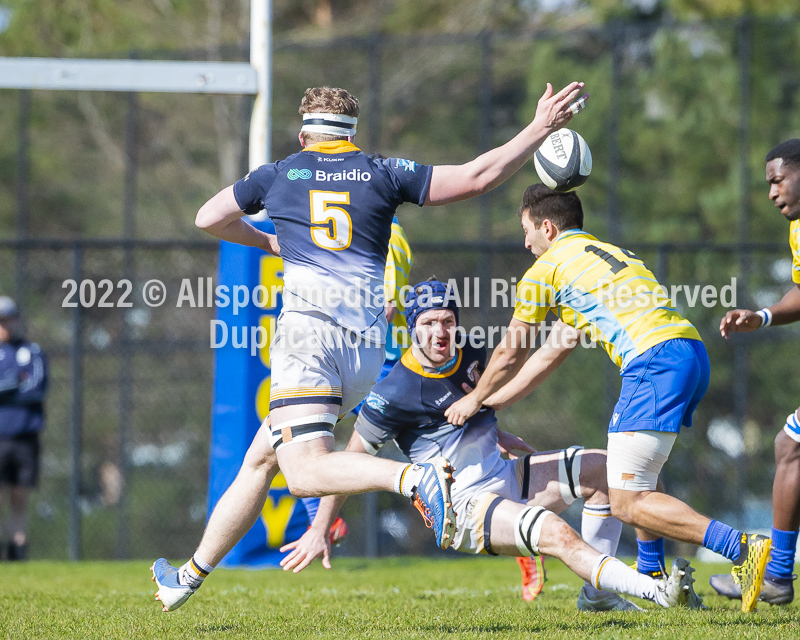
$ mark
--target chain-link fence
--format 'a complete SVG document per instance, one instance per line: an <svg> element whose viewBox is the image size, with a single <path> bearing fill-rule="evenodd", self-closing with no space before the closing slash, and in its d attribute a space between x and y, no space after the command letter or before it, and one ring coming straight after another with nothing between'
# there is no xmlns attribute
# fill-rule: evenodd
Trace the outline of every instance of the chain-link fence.
<svg viewBox="0 0 800 640"><path fill-rule="evenodd" d="M712 383L691 431L680 438L664 474L669 490L711 515L733 517L746 526L769 526L769 499L773 470L771 440L800 396L800 381L792 375L798 331L790 326L722 341L716 327L726 307L702 302L702 287L713 283L718 292L736 277L736 304L755 308L774 302L791 286L786 224L770 205L761 179L765 151L798 130L795 102L800 82L798 22L742 20L707 24L616 24L581 31L349 37L325 42L276 42L274 66L273 156L296 152L297 107L304 88L317 84L347 87L362 100L358 139L364 149L432 164L462 162L510 138L530 120L546 81L558 85L581 78L593 94L588 107L571 125L586 137L594 157L594 173L580 193L587 211L587 230L636 252L667 286L680 285L677 304L700 331L712 357ZM31 556L101 558L190 554L205 522L213 353L207 340L213 309L174 305L181 280L215 275L217 246L192 227L193 214L206 198L242 174L250 99L231 97L4 92L0 98L6 117L0 124L0 256L0 289L19 297L28 335L50 354L52 374L41 482L31 508ZM400 216L416 256L411 278L469 279L482 303L465 309L464 325L505 326L512 309L491 304L491 279L521 278L533 259L523 248L516 211L523 188L537 179L531 163L487 197L438 209L401 208ZM534 396L500 414L501 424L543 450L574 444L604 446L605 427L619 388L618 372L599 349L579 349ZM361 498L345 506L353 532L347 552L417 552L415 523L392 496L380 496L378 526L365 526ZM142 285L152 277L164 281L172 295L165 305L153 309L141 301ZM63 306L68 278L77 282L72 301L97 296L90 308ZM116 304L124 292L130 280L132 308L98 306L110 285L108 301ZM222 51L228 59L245 59L241 46ZM171 57L205 57L201 50Z"/></svg>

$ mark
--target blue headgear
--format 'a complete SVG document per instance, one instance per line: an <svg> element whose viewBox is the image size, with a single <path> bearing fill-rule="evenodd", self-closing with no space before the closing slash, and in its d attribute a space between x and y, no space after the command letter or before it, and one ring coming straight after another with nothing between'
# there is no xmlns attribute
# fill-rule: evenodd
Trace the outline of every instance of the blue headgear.
<svg viewBox="0 0 800 640"><path fill-rule="evenodd" d="M422 281L414 286L407 296L405 303L405 312L409 334L415 343L415 324L419 315L427 311L437 309L448 309L454 312L457 326L459 322L459 308L456 302L456 296L448 295L448 286L443 282L436 280Z"/></svg>

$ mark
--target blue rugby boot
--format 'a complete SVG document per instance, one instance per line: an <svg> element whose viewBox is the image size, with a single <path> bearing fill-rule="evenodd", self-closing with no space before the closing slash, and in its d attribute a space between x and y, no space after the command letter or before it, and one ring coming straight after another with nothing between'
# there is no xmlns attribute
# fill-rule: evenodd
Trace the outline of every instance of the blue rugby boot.
<svg viewBox="0 0 800 640"><path fill-rule="evenodd" d="M173 611L183 605L196 590L196 589L179 581L179 569L174 567L165 558L160 558L151 566L152 576L151 580L155 581L159 588L155 595L155 599L160 601L162 605L162 610L166 612Z"/></svg>
<svg viewBox="0 0 800 640"><path fill-rule="evenodd" d="M422 477L414 491L413 498L413 504L420 511L427 526L433 529L439 548L446 549L452 544L456 531L456 515L452 507L450 489L453 482L453 475L454 469L448 460L442 457L436 457L431 462L420 464L424 469Z"/></svg>

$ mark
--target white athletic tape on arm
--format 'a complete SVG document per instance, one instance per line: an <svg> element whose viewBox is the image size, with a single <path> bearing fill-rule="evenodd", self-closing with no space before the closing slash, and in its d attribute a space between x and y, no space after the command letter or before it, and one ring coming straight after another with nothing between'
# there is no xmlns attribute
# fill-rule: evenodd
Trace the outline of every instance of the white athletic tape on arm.
<svg viewBox="0 0 800 640"><path fill-rule="evenodd" d="M551 512L540 506L531 506L520 511L515 520L514 525L515 543L521 556L539 555L539 541L544 520Z"/></svg>
<svg viewBox="0 0 800 640"><path fill-rule="evenodd" d="M571 505L576 499L583 497L580 482L580 475L581 459L584 447L572 446L563 450L559 460L558 470L559 484L559 488L562 498L567 505ZM569 475L567 469L567 462L572 457L572 463ZM570 480L572 485L571 489Z"/></svg>

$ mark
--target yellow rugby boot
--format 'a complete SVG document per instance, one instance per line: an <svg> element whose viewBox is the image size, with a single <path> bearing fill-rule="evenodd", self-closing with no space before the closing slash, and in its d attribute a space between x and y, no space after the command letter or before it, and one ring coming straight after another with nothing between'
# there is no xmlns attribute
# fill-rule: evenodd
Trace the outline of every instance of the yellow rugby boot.
<svg viewBox="0 0 800 640"><path fill-rule="evenodd" d="M740 554L731 572L736 583L740 585L742 596L742 612L750 612L754 610L762 588L766 566L770 558L771 546L771 540L769 536L742 533L740 544Z"/></svg>

